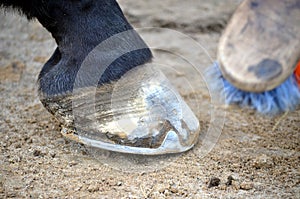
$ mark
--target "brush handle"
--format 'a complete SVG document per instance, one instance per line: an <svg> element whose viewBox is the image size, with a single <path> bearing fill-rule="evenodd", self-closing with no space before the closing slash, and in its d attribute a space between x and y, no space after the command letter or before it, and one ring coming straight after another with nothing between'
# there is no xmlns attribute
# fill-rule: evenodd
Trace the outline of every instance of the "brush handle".
<svg viewBox="0 0 300 199"><path fill-rule="evenodd" d="M242 90L252 92L261 92L271 90L285 81L294 71L296 64L300 57L300 0L245 0L240 5L232 17L220 40L218 51L218 60L220 64L220 68L223 75L228 81L236 87Z"/></svg>
<svg viewBox="0 0 300 199"><path fill-rule="evenodd" d="M300 89L300 60L299 60L296 67L294 74L295 74L295 77L299 87Z"/></svg>

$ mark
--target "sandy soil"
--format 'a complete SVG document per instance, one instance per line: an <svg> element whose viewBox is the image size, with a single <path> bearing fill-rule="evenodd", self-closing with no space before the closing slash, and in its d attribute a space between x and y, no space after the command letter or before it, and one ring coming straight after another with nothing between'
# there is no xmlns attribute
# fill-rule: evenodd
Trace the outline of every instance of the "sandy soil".
<svg viewBox="0 0 300 199"><path fill-rule="evenodd" d="M183 1L177 0L151 1L119 0L129 20L136 27L158 27L169 28L179 31L181 35L164 30L152 29L140 30L151 46L164 50L155 50L155 54L159 62L172 67L165 68L165 72L190 106L193 108L201 123L201 139L194 149L184 154L172 156L150 157L129 156L87 148L65 139L60 133L60 124L43 107L37 97L36 79L41 67L54 50L55 44L50 35L36 22L29 22L17 15L1 14L0 29L0 110L0 198L174 198L300 198L300 169L299 165L300 155L300 109L274 118L261 117L250 110L230 107L227 112L223 129L221 116L217 113L213 124L218 126L211 131L215 137L207 138L207 132L211 124L210 96L200 74L189 65L187 61L195 62L201 73L216 57L217 43L221 32L239 1L227 0L198 1L194 0ZM201 44L210 55L211 59L202 51L192 45L196 43ZM218 128L222 128L220 138L217 132ZM194 41L189 45L189 37ZM181 56L189 59L184 60Z"/></svg>

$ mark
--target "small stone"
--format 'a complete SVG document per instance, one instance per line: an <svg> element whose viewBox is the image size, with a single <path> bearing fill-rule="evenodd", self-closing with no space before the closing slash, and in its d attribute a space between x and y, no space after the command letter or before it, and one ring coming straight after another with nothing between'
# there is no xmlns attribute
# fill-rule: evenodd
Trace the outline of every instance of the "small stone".
<svg viewBox="0 0 300 199"><path fill-rule="evenodd" d="M69 161L69 165L70 167L75 166L79 163L75 161L71 161L70 163Z"/></svg>
<svg viewBox="0 0 300 199"><path fill-rule="evenodd" d="M122 186L122 182L118 182L117 185L118 186Z"/></svg>
<svg viewBox="0 0 300 199"><path fill-rule="evenodd" d="M55 152L51 152L49 153L52 158L55 158L56 154Z"/></svg>
<svg viewBox="0 0 300 199"><path fill-rule="evenodd" d="M174 188L175 187L170 187L170 191L173 193L178 193L178 189Z"/></svg>
<svg viewBox="0 0 300 199"><path fill-rule="evenodd" d="M240 189L245 190L249 190L253 189L254 185L252 182L242 182L240 186Z"/></svg>
<svg viewBox="0 0 300 199"><path fill-rule="evenodd" d="M90 192L95 192L99 190L99 187L96 185L90 185L87 190Z"/></svg>
<svg viewBox="0 0 300 199"><path fill-rule="evenodd" d="M83 186L78 186L80 187L77 187L73 190L77 191L80 191L82 187Z"/></svg>
<svg viewBox="0 0 300 199"><path fill-rule="evenodd" d="M170 195L170 191L167 189L166 189L163 194L166 196L169 196Z"/></svg>
<svg viewBox="0 0 300 199"><path fill-rule="evenodd" d="M30 138L27 140L26 141L28 144L32 144L33 142L34 141Z"/></svg>
<svg viewBox="0 0 300 199"><path fill-rule="evenodd" d="M159 185L158 189L159 193L164 193L166 189L167 190L169 188L163 185Z"/></svg>
<svg viewBox="0 0 300 199"><path fill-rule="evenodd" d="M271 168L274 164L273 159L270 157L264 154L262 154L262 155L258 157L254 160L253 167L255 167L257 169Z"/></svg>
<svg viewBox="0 0 300 199"><path fill-rule="evenodd" d="M219 178L213 177L212 179L211 177L209 184L208 183L208 188L215 187L215 186L219 186L221 180Z"/></svg>
<svg viewBox="0 0 300 199"><path fill-rule="evenodd" d="M39 150L34 150L33 155L36 156L36 157L41 155L41 151Z"/></svg>
<svg viewBox="0 0 300 199"><path fill-rule="evenodd" d="M232 181L235 179L230 175L231 176L228 176L226 184L225 182L226 186L231 186L232 185Z"/></svg>
<svg viewBox="0 0 300 199"><path fill-rule="evenodd" d="M165 189L164 187L160 188L159 188L158 192L159 190L159 193L164 193Z"/></svg>

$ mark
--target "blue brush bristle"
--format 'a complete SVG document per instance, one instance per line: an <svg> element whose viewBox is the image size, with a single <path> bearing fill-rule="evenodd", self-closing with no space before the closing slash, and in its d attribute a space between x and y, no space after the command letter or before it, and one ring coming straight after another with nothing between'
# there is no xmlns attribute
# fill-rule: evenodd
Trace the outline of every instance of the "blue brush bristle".
<svg viewBox="0 0 300 199"><path fill-rule="evenodd" d="M209 67L205 74L208 80L209 79L210 88L215 89L220 89L219 84L223 83L224 87L221 92L225 97L225 104L236 104L242 107L248 107L253 109L263 114L269 115L273 115L278 114L283 112L295 110L300 103L300 90L295 80L294 74L283 83L273 90L260 93L255 93L243 91L235 87L225 80L221 73L219 69L218 63L214 63L213 66Z"/></svg>

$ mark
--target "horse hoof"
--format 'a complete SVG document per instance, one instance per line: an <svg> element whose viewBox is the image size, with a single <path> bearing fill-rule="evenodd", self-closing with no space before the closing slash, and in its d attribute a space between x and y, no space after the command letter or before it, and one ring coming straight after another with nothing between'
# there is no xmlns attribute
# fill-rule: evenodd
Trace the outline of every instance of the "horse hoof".
<svg viewBox="0 0 300 199"><path fill-rule="evenodd" d="M73 93L50 98L42 97L41 100L47 109L55 115L63 124L62 134L68 138L90 146L118 152L127 153L149 155L153 155L184 152L192 148L198 140L200 128L198 120L192 111L173 87L163 73L150 64L146 64L135 68L125 74L122 78L115 82L95 87L91 87L78 89L74 89Z"/></svg>

